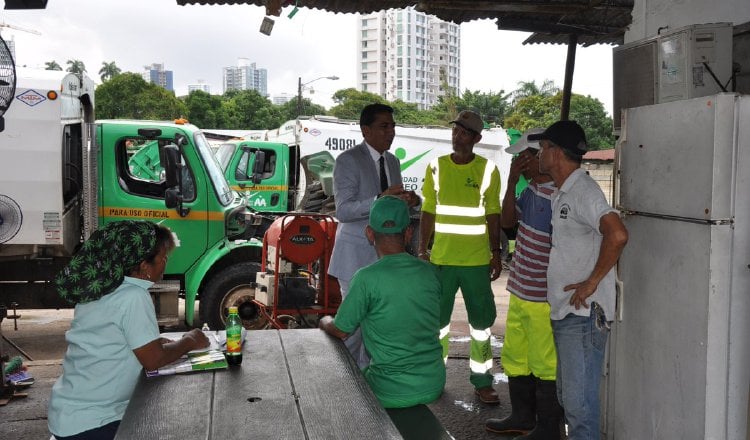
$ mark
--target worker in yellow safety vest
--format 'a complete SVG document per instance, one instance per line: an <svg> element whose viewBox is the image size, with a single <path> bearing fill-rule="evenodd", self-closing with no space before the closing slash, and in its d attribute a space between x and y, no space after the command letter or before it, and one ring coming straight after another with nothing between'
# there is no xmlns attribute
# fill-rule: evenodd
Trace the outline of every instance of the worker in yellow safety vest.
<svg viewBox="0 0 750 440"><path fill-rule="evenodd" d="M496 317L496 309L490 283L500 276L502 254L500 244L500 174L494 162L473 153L473 146L480 141L484 125L480 116L473 111L463 110L454 121L452 136L453 153L433 160L427 168L423 188L423 201L420 226L419 257L432 262L438 267L442 285L440 323L440 337L445 362L448 357L450 322L456 294L460 287L464 299L471 331L470 356L470 379L481 402L491 404L499 403L498 395L492 386L492 373L493 359L490 341L491 327ZM430 241L434 237L432 248L428 251Z"/></svg>

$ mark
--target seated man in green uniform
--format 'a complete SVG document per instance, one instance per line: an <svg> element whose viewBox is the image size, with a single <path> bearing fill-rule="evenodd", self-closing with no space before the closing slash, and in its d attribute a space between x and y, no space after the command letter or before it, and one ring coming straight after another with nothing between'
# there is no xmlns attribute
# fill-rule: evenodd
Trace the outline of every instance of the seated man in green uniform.
<svg viewBox="0 0 750 440"><path fill-rule="evenodd" d="M366 234L369 242L375 247L379 260L357 271L352 279L349 292L338 310L336 317L326 316L321 319L319 327L333 336L344 339L359 326L362 330L363 341L371 359L371 364L362 371L374 393L385 408L403 408L431 402L439 397L445 385L446 376L439 339L440 285L436 271L430 264L412 256L405 251L405 244L410 242L412 232L407 204L397 197L385 196L375 201L371 208Z"/></svg>

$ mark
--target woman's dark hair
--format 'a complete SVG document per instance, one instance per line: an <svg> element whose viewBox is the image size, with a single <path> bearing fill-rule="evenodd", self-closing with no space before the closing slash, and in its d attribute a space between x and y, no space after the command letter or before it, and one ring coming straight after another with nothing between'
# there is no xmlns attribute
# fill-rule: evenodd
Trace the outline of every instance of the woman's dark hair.
<svg viewBox="0 0 750 440"><path fill-rule="evenodd" d="M149 263L152 263L161 250L164 249L169 253L176 245L172 231L161 225L157 225L156 232L156 243L153 250L143 259Z"/></svg>
<svg viewBox="0 0 750 440"><path fill-rule="evenodd" d="M145 261L153 265L158 254L164 249L169 253L176 245L173 234L167 227L156 224L155 233L156 241L152 250L146 255L142 261ZM129 273L137 272L140 262L130 270Z"/></svg>

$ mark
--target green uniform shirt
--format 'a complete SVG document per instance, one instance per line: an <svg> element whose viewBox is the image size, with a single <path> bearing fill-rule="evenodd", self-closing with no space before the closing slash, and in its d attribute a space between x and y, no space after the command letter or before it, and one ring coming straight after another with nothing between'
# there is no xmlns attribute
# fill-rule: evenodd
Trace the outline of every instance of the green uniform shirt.
<svg viewBox="0 0 750 440"><path fill-rule="evenodd" d="M501 213L500 196L501 183L498 168L489 162L493 169L489 175L489 182L484 182L488 160L478 155L468 164L455 164L448 155L437 158L438 170L437 175L433 170L433 164L427 167L423 189L423 201L422 210L435 215L435 223L434 241L431 253L431 262L437 265L468 266L488 265L491 258L491 253L486 223L486 215ZM479 227L485 225L483 233L477 233L468 229ZM451 209L448 214L439 212L441 207ZM482 213L472 212L478 208L484 208ZM482 192L483 186L487 188Z"/></svg>
<svg viewBox="0 0 750 440"><path fill-rule="evenodd" d="M440 285L435 267L406 253L385 256L376 262L356 272L351 282L349 292L338 310L335 320L335 326L344 332L351 333L360 325L364 343L371 358L371 363L363 372L374 393L385 408L407 407L431 402L439 397L445 385L445 366L442 359L442 350L439 340Z"/></svg>

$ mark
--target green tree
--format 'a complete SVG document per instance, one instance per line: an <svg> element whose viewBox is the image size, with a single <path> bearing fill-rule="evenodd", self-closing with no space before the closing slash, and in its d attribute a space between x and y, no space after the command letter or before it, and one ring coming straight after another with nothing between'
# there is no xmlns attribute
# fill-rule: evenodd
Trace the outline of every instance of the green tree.
<svg viewBox="0 0 750 440"><path fill-rule="evenodd" d="M224 128L224 117L222 109L222 97L209 94L199 90L194 90L185 99L185 104L187 108L187 115L190 122L199 127L204 128Z"/></svg>
<svg viewBox="0 0 750 440"><path fill-rule="evenodd" d="M442 120L437 118L435 113L428 110L420 110L418 104L409 103L398 99L390 104L393 109L393 117L398 124L425 125L444 125Z"/></svg>
<svg viewBox="0 0 750 440"><path fill-rule="evenodd" d="M597 150L613 148L615 143L615 139L613 133L613 122L611 117L607 113L601 101L593 97L573 94L571 98L571 106L569 119L577 121L585 130L588 144L591 149Z"/></svg>
<svg viewBox="0 0 750 440"><path fill-rule="evenodd" d="M301 115L307 115L311 116L316 115L325 115L326 112L325 108L317 104L312 103L310 99L302 97L302 108ZM287 119L292 119L296 118L297 114L297 99L295 98L282 105L282 106L288 106L294 109L292 117ZM284 114L287 114L285 107Z"/></svg>
<svg viewBox="0 0 750 440"><path fill-rule="evenodd" d="M438 99L438 102L431 110L435 118L442 122L440 125L446 125L457 116L460 111L459 109L462 104L454 88L449 86L444 66L439 69L440 90L444 92Z"/></svg>
<svg viewBox="0 0 750 440"><path fill-rule="evenodd" d="M111 62L102 62L102 66L98 72L103 83L104 82L113 78L121 73L121 68L117 67L115 62L113 61Z"/></svg>
<svg viewBox="0 0 750 440"><path fill-rule="evenodd" d="M502 90L496 93L492 92L486 93L478 91L471 91L466 89L461 97L450 96L440 97L437 104L429 111L433 113L433 119L440 121L439 125L447 125L460 111L468 109L479 113L485 122L492 124L504 125L505 116L510 112L511 106L508 100L511 94L507 94Z"/></svg>
<svg viewBox="0 0 750 440"><path fill-rule="evenodd" d="M285 120L279 107L273 104L259 108L256 112L255 111L253 129L270 129L279 127Z"/></svg>
<svg viewBox="0 0 750 440"><path fill-rule="evenodd" d="M224 97L229 117L226 122L232 126L224 127L230 129L267 129L263 124L268 124L271 119L270 115L274 113L269 110L261 112L262 109L266 109L274 105L268 99L255 90L248 90L234 91L235 90L225 93Z"/></svg>
<svg viewBox="0 0 750 440"><path fill-rule="evenodd" d="M289 120L296 119L297 115L297 103L296 99L293 99L276 107L278 108L283 122ZM303 98L303 114L308 115L327 115L328 113L324 106L312 103L309 99ZM278 127L269 127L273 129Z"/></svg>
<svg viewBox="0 0 750 440"><path fill-rule="evenodd" d="M559 119L560 107L560 102L548 96L544 96L537 94L519 99L513 107L512 111L505 119L505 128L515 128L522 132L531 128L542 127L547 127Z"/></svg>
<svg viewBox="0 0 750 440"><path fill-rule="evenodd" d="M54 60L46 62L45 63L45 70L61 71L63 70L61 66Z"/></svg>
<svg viewBox="0 0 750 440"><path fill-rule="evenodd" d="M330 114L342 119L348 119L359 120L360 114L363 108L369 104L376 103L391 104L379 95L364 91L359 91L353 88L348 88L336 91L333 96L333 100L336 104L330 110Z"/></svg>
<svg viewBox="0 0 750 440"><path fill-rule="evenodd" d="M82 74L87 71L85 65L82 61L78 60L67 60L66 63L68 66L67 71L73 73L78 74Z"/></svg>
<svg viewBox="0 0 750 440"><path fill-rule="evenodd" d="M486 123L502 125L506 114L510 111L511 105L508 100L512 94L507 94L502 90L497 93L490 92L486 93L478 91L473 91L466 90L461 97L460 105L461 109L472 109L480 114Z"/></svg>
<svg viewBox="0 0 750 440"><path fill-rule="evenodd" d="M518 83L518 88L512 92L513 102L515 103L526 97L537 95L548 97L556 95L561 90L554 83L554 81L545 78L541 86L537 86L536 81L522 81Z"/></svg>
<svg viewBox="0 0 750 440"><path fill-rule="evenodd" d="M569 119L578 121L586 133L589 148L593 150L613 148L614 143L614 137L612 133L612 120L606 112L602 103L594 97L572 94ZM520 99L513 108L512 112L505 120L505 128L515 128L521 131L537 127L546 127L559 120L562 100L562 93L558 93L552 96L533 95Z"/></svg>
<svg viewBox="0 0 750 440"><path fill-rule="evenodd" d="M111 119L121 118L167 120L188 116L187 106L170 92L152 83L148 83L138 74L127 72L116 76L96 88L97 109L97 117Z"/></svg>

